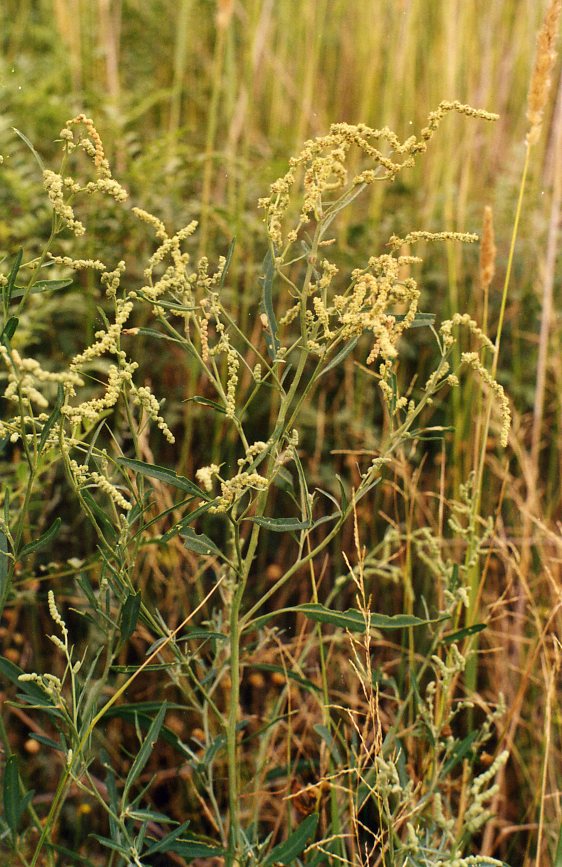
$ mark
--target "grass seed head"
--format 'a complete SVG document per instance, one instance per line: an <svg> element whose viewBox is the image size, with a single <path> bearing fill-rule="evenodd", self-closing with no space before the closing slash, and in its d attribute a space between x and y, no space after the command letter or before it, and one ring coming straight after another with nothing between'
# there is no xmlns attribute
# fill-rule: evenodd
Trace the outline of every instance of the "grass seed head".
<svg viewBox="0 0 562 867"><path fill-rule="evenodd" d="M491 284L495 273L496 251L494 232L493 215L492 208L487 205L484 210L483 221L483 228L480 249L480 260L479 265L480 283L482 290L487 290Z"/></svg>
<svg viewBox="0 0 562 867"><path fill-rule="evenodd" d="M535 61L530 84L527 103L527 118L530 124L526 140L528 145L533 145L538 141L540 134L544 112L551 86L551 77L556 57L556 42L558 37L559 23L562 7L562 0L550 0L545 15L543 22L538 34Z"/></svg>

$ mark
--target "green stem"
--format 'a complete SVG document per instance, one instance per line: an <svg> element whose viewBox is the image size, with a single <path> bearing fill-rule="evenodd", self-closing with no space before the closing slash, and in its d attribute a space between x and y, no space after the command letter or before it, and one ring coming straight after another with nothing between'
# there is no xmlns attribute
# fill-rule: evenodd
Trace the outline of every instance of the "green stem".
<svg viewBox="0 0 562 867"><path fill-rule="evenodd" d="M491 376L495 379L497 374L501 341L516 244L530 159L531 146L526 142L526 151L512 233L508 259L503 288L491 370ZM471 522L475 523L480 515L483 481L488 438L493 404L493 394L488 397L485 420L481 436L480 454L477 469L477 475L472 505ZM471 567L469 574L469 606L466 617L467 626L472 625L475 621L479 590L480 578L479 562ZM478 644L477 635L470 642L469 650L474 651L468 657L466 672L466 685L469 695L476 687L476 652ZM476 539L474 538L468 547L465 562L468 566L475 554Z"/></svg>
<svg viewBox="0 0 562 867"><path fill-rule="evenodd" d="M244 587L241 580L234 595L231 607L230 618L230 669L231 685L230 702L226 735L227 745L229 809L230 813L230 842L227 865L239 864L238 859L241 852L241 843L239 807L239 769L237 751L237 729L240 689L240 631L239 616Z"/></svg>

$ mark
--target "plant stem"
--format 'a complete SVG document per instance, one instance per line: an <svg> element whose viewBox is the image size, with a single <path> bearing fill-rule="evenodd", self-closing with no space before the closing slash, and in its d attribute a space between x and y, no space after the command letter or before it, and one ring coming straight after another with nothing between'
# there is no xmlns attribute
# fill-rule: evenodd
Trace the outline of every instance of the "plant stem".
<svg viewBox="0 0 562 867"><path fill-rule="evenodd" d="M503 289L490 376L495 379L497 373L501 340L515 250L530 159L531 144L525 141L525 157L520 186ZM487 403L485 419L483 427L479 458L470 521L474 524L480 515L483 479L493 402L493 394L489 394ZM466 615L466 626L474 625L479 594L480 574L478 558L469 571L469 605ZM477 658L478 636L474 636L469 643L467 654L467 663L465 673L466 690L469 695L477 688ZM465 563L468 566L474 558L476 541L474 534L466 552Z"/></svg>

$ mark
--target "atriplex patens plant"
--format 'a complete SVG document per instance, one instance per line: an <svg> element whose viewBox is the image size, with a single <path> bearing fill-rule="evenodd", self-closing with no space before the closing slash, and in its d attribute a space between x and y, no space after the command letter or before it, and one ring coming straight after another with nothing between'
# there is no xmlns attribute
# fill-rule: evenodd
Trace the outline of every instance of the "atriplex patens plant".
<svg viewBox="0 0 562 867"><path fill-rule="evenodd" d="M254 634L263 645L273 635L265 624L279 612L264 607L301 569L313 567L399 450L428 432L424 412L445 388L459 386L460 366L474 369L498 397L501 442L505 444L509 422L509 403L474 351L462 353L459 369L451 368L458 325L469 331L478 347L491 343L468 314L456 314L436 327L434 314L418 312L419 290L408 269L420 260L406 252L417 240L478 240L474 234L416 232L390 239L387 251L345 277L328 257L331 223L371 183L393 179L424 150L447 111L490 120L496 116L456 103L442 103L421 133L402 142L389 130L335 123L328 135L309 142L260 204L264 211L269 248L263 264L261 314L265 347L255 346L224 300L232 248L213 274L205 257L193 268L185 246L197 228L194 222L172 235L158 218L137 207L132 212L154 231L158 243L145 268L142 285L129 286L123 260L112 268L99 261L58 255L55 245L60 232L84 233L73 207L82 194L103 193L123 202L127 195L111 175L97 130L83 114L69 121L62 132L63 162L59 173L43 169L44 184L52 207L52 233L38 258L24 264L18 255L9 275L1 278L4 317L0 349L8 380L3 396L15 410L0 426L0 436L21 448L27 471L21 492L5 492L1 522L2 604L8 599L16 565L53 540L61 526L59 518L40 539L28 541L31 499L44 474L60 460L81 509L96 533L101 565L101 587L95 592L83 574L79 583L105 640L89 666L74 664L66 633L55 642L66 653L73 701L65 704L63 683L43 674L18 674L16 666L3 669L25 689L30 703L43 691L45 707L61 731L66 761L48 816L42 824L31 814L41 834L28 863L18 836L19 815L10 824L11 840L21 862L36 865L43 849L52 857L51 836L72 781L101 801L90 775L93 731L146 662L103 705L101 695L119 650L140 623L155 642L148 659L159 658L171 681L209 732L216 726L227 754L229 822L224 821L211 760L203 785L228 865L272 864L290 852L300 855L316 826L312 819L276 848L259 836L259 827L245 828L240 805L240 686L246 640ZM339 476L332 492L310 491L299 447L299 415L321 379L355 351L372 369L385 409L385 429L375 457L361 468L360 482L352 492ZM197 484L174 471L145 461L144 445L151 420L172 445L174 437L149 386L136 383L138 364L123 347L138 334L171 341L202 374L216 400L191 395L221 415L238 453L236 473L216 461L198 469ZM225 630L216 629L211 670L216 680L205 679L180 641L177 628L171 631L153 603L141 597L134 578L148 544L164 547L179 538L219 578L210 591L223 599ZM103 323L92 344L73 357L66 371L47 371L18 344L18 327L30 294L63 288L72 281L39 279L46 266L98 272L108 300ZM111 838L97 838L129 863L142 864L143 853L171 851L187 857L191 851L182 826L154 843L154 822L172 821L139 808L139 797L126 801L164 722L164 711L153 721L118 800L115 779L108 773L108 789L115 794L106 807ZM371 614L367 607L341 615L320 604L313 584L313 603L284 610L301 613L318 624L330 623L370 635L372 628L403 629L441 621L439 617L420 619L411 610L395 617ZM411 328L428 326L439 350L435 369L421 389L400 391L397 369L401 339ZM250 580L258 551L271 532L291 535L294 560L257 599ZM146 478L183 492L181 500L154 516ZM272 425L266 439L255 440L248 430L252 409L264 399L271 407ZM345 835L338 821L338 792L332 791L330 812L338 859L346 855ZM94 164L95 180L81 184L69 170L81 152ZM284 488L286 518L269 515L271 486ZM133 325L133 310L147 304L160 331ZM353 147L370 165L349 177L346 163ZM110 421L118 409L125 419L129 456ZM325 661L319 641L326 725L331 726ZM226 710L216 699L218 685L227 671L231 681ZM217 540L194 531L192 524L205 516ZM459 670L453 650L441 669L442 679ZM461 857L470 835L458 839L447 863ZM336 505L333 514L319 513L320 497ZM51 598L51 613L59 626L64 625ZM88 712L67 714L84 702ZM86 384L104 378L102 390ZM183 756L195 761L192 753L182 744ZM458 598L448 615L460 610ZM294 217L293 199L301 200ZM20 298L15 316L10 306Z"/></svg>

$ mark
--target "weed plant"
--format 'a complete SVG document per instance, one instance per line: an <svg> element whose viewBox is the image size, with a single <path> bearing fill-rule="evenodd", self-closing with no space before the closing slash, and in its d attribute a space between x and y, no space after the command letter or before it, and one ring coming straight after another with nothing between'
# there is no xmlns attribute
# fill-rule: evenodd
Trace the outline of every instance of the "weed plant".
<svg viewBox="0 0 562 867"><path fill-rule="evenodd" d="M174 3L177 27L169 39L152 39L151 93L134 103L144 70L135 27L157 34L166 4L132 4L137 14L123 17L121 68L114 6L61 2L55 3L58 39L45 40L49 2L35 6L27 45L20 25L34 4L6 4L2 74L8 112L3 116L0 196L11 219L0 220L3 364L0 584L3 608L3 814L0 820L0 862L8 864L493 864L558 865L562 848L560 800L559 642L559 407L553 314L561 115L541 140L560 3L549 2L529 97L523 182L510 175L515 109L523 102L536 5L514 13L508 4L447 4L427 20L417 0L399 17L386 11L386 26L366 27L362 3L350 10L340 56L307 46L311 29L331 45L345 3L310 2L298 21L287 21L289 4L219 4L215 22L201 14L196 58L188 38L194 3ZM442 103L419 135L406 139L354 122L378 109L395 129L416 129L426 105L439 103L443 76L451 92L468 92L503 112L500 125L467 121L463 114L492 118L458 103ZM66 124L54 146L45 144L66 114L68 102L45 95L55 68L76 104L94 107L117 175L144 208L129 209L124 188L113 179L98 131L83 113ZM530 285L542 223L523 198L553 181L548 260L540 304ZM495 246L491 211L485 218L478 266L474 236L452 230L472 224L501 152L504 189L496 197L497 270L505 289L494 297ZM286 171L279 158L334 117L349 119L310 141ZM37 55L35 86L17 92L30 44ZM337 62L339 84L332 97L316 93L315 76L327 77ZM531 307L542 317L536 373L528 314ZM463 64L477 30L483 76ZM508 33L517 50L496 54L489 34ZM282 175L256 210L250 202L274 172ZM292 69L303 101L294 109L286 69ZM190 69L203 66L211 78L189 83ZM173 70L159 52L175 39ZM26 113L25 136L6 131ZM516 210L510 253L501 251ZM400 91L385 87L392 63ZM140 117L147 136L142 145L134 131ZM414 54L428 44L430 62ZM433 230L410 233L412 221ZM498 376L516 403L511 410Z"/></svg>
<svg viewBox="0 0 562 867"><path fill-rule="evenodd" d="M76 213L82 196L103 195L123 204L128 195L112 175L96 128L84 114L71 119L61 131L62 163L57 173L42 165L44 187L52 210L51 233L39 256L26 262L20 252L2 281L4 317L1 352L8 377L3 399L15 413L1 424L5 447L21 450L19 486L3 491L3 604L9 599L17 568L51 544L62 527L59 515L41 535L33 534L39 489L60 469L95 543L71 563L76 583L77 638L48 589L53 644L61 656L53 672L25 670L4 658L1 671L20 688L16 707L38 711L47 728L34 738L59 758L58 781L46 816L37 812L12 753L5 769L4 839L16 858L32 866L75 856L58 834L67 800L79 793L99 816L102 829L80 844L80 858L95 859L98 846L106 847L111 863L143 865L166 853L188 862L201 854L223 856L226 864L327 863L460 864L502 862L472 856L472 841L489 817L495 776L507 758L499 740L487 770L476 770L482 747L496 732L504 707L481 704L482 724L466 731L467 710L475 704L458 690L472 635L481 629L462 613L472 604L468 577L489 542L491 527L475 513L470 479L450 511L450 530L467 552L464 562L442 557L440 542L429 531L388 526L383 553L366 553L360 542L358 511L401 453L405 460L424 441L443 437L443 426L432 424L432 405L458 384L463 369L472 369L496 397L499 440L506 445L511 415L506 395L481 361L481 350L493 346L474 320L461 313L443 321L418 309L419 288L407 271L419 260L406 251L418 241L476 241L472 234L415 232L390 239L386 251L344 275L330 258L332 223L370 184L392 180L427 148L445 114L452 111L489 121L495 116L458 103L441 103L420 134L401 142L390 130L336 123L328 135L308 142L262 201L269 248L262 267L261 334L257 340L236 320L224 298L234 243L213 271L206 256L193 260L187 249L197 223L171 234L159 218L138 207L132 212L155 236L141 284L130 284L124 260L110 267L98 259L75 259L57 252L63 235L86 232ZM356 480L335 475L330 489L310 488L299 447L299 413L314 400L317 383L354 352L384 407L384 423L374 453L357 458ZM151 428L174 446L175 437L150 386L138 384L135 338L141 335L180 351L207 393L186 398L222 417L222 443L202 445L212 461L198 469L193 480L149 460ZM73 278L45 279L53 269L96 272L107 297L93 341L61 370L45 369L27 351L18 327L33 294L63 290ZM431 571L438 589L417 609L412 590L404 593L404 613L373 612L365 577L387 570L402 543ZM152 779L142 776L161 737L172 744L202 811L199 821L156 809ZM180 548L189 552L189 612L172 626L159 610L158 588L138 582L147 561L171 559L176 574ZM437 364L424 385L399 388L400 347L414 328L424 328L437 347ZM319 601L320 559L354 517L356 560ZM268 667L282 678L271 706L249 715L242 696L243 678ZM110 717L133 721L138 741L115 769L103 731ZM392 646L391 663L406 666L398 679L372 668L379 640L398 631L405 643ZM297 695L302 692L318 742L305 761L295 718ZM271 556L278 534L286 539L288 563L273 570L269 586L259 579L260 550ZM331 667L346 668L346 644L352 660L342 680L356 679L354 706L334 700ZM154 702L121 702L152 671L162 680ZM197 734L184 742L165 723L170 711L188 715ZM281 591L309 575L308 602L279 605ZM286 811L264 811L262 794L273 786L285 795ZM266 405L269 426L264 439L255 439L252 406ZM144 660L130 664L126 646L135 633L142 635ZM355 607L341 611L340 591L355 585ZM133 325L135 308L149 307L151 325ZM297 767L315 781L289 790ZM461 330L473 346L453 362ZM296 616L302 627L297 647L286 639ZM348 171L349 154L357 149L366 166ZM296 822L289 805L293 800L307 817ZM306 676L313 657L319 682ZM286 760L269 766L281 749Z"/></svg>

